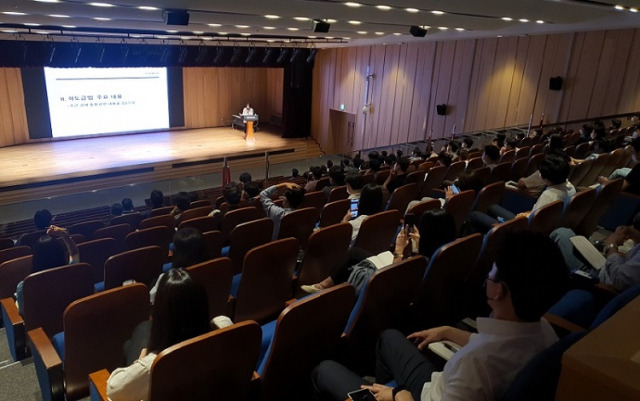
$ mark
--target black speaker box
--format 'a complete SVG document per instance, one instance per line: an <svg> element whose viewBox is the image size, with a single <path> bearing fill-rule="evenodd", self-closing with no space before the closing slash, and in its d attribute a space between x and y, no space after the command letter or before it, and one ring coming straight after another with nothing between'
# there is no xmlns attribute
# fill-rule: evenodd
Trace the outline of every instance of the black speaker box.
<svg viewBox="0 0 640 401"><path fill-rule="evenodd" d="M446 115L447 111L447 105L445 104L440 104L436 106L436 110L438 115Z"/></svg>
<svg viewBox="0 0 640 401"><path fill-rule="evenodd" d="M410 29L410 34L415 37L425 37L427 33L427 30L422 28L418 26L411 26Z"/></svg>
<svg viewBox="0 0 640 401"><path fill-rule="evenodd" d="M559 76L555 77L551 77L549 83L549 89L552 90L561 90L562 88L563 83L563 79Z"/></svg>
<svg viewBox="0 0 640 401"><path fill-rule="evenodd" d="M321 20L316 19L312 21L312 26L313 32L323 33L327 33L329 31L330 25L330 24Z"/></svg>
<svg viewBox="0 0 640 401"><path fill-rule="evenodd" d="M189 15L187 11L181 10L165 10L163 13L163 19L167 25L176 25L187 26L189 23Z"/></svg>

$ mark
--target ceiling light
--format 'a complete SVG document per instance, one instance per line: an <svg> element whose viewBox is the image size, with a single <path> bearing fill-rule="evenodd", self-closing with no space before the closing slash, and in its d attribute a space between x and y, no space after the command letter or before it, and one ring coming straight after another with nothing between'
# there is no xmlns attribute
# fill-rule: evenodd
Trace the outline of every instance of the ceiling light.
<svg viewBox="0 0 640 401"><path fill-rule="evenodd" d="M223 24L215 23L211 23L207 24L208 26L213 27L221 27L222 25Z"/></svg>
<svg viewBox="0 0 640 401"><path fill-rule="evenodd" d="M360 25L361 23L361 21L353 20L349 20L348 23L354 25Z"/></svg>
<svg viewBox="0 0 640 401"><path fill-rule="evenodd" d="M374 33L377 35L381 35L379 36L386 34L383 32L378 31Z"/></svg>
<svg viewBox="0 0 640 401"><path fill-rule="evenodd" d="M218 34L224 36L228 35L228 32L218 32Z"/></svg>
<svg viewBox="0 0 640 401"><path fill-rule="evenodd" d="M617 10L624 10L624 7L620 5L616 5L614 8Z"/></svg>
<svg viewBox="0 0 640 401"><path fill-rule="evenodd" d="M270 19L279 19L280 17L276 15L265 15L265 18Z"/></svg>
<svg viewBox="0 0 640 401"><path fill-rule="evenodd" d="M295 27L290 27L288 28L287 29L287 30L292 31L298 31L299 29Z"/></svg>
<svg viewBox="0 0 640 401"><path fill-rule="evenodd" d="M78 27L74 25L73 25L62 25L63 28L73 29Z"/></svg>
<svg viewBox="0 0 640 401"><path fill-rule="evenodd" d="M249 26L247 25L235 25L236 28L243 29L249 28Z"/></svg>
<svg viewBox="0 0 640 401"><path fill-rule="evenodd" d="M242 36L249 36L252 34L250 33L243 32L239 34Z"/></svg>
<svg viewBox="0 0 640 401"><path fill-rule="evenodd" d="M8 12L2 12L2 14L8 15L19 16L23 16L28 14L20 12L6 11Z"/></svg>
<svg viewBox="0 0 640 401"><path fill-rule="evenodd" d="M273 30L277 28L270 26L266 26L264 27L263 28L263 29L268 30Z"/></svg>
<svg viewBox="0 0 640 401"><path fill-rule="evenodd" d="M325 39L334 39L334 37L332 36L326 36Z"/></svg>
<svg viewBox="0 0 640 401"><path fill-rule="evenodd" d="M71 18L67 15L57 14L50 14L49 17L58 18Z"/></svg>
<svg viewBox="0 0 640 401"><path fill-rule="evenodd" d="M42 24L34 23L24 23L25 26L39 26Z"/></svg>
<svg viewBox="0 0 640 401"><path fill-rule="evenodd" d="M140 6L137 8L141 10L152 11L159 10L159 8L151 6Z"/></svg>
<svg viewBox="0 0 640 401"><path fill-rule="evenodd" d="M308 21L311 19L307 17L294 17L295 20L300 21Z"/></svg>
<svg viewBox="0 0 640 401"><path fill-rule="evenodd" d="M394 36L398 36L403 35L401 33L397 32L393 33Z"/></svg>
<svg viewBox="0 0 640 401"><path fill-rule="evenodd" d="M438 27L439 30L444 30L442 31L447 30L450 28L443 26Z"/></svg>
<svg viewBox="0 0 640 401"><path fill-rule="evenodd" d="M415 8L405 8L406 11L410 13L418 13L419 11L419 9Z"/></svg>
<svg viewBox="0 0 640 401"><path fill-rule="evenodd" d="M353 38L349 37L342 37L343 40L350 40Z"/></svg>
<svg viewBox="0 0 640 401"><path fill-rule="evenodd" d="M33 0L37 2L50 3L57 3L60 1L58 0Z"/></svg>
<svg viewBox="0 0 640 401"><path fill-rule="evenodd" d="M386 5L378 5L375 7L381 10L386 11L391 10L391 7Z"/></svg>
<svg viewBox="0 0 640 401"><path fill-rule="evenodd" d="M365 35L369 32L365 31L357 31L356 33L360 34L361 35Z"/></svg>
<svg viewBox="0 0 640 401"><path fill-rule="evenodd" d="M501 19L504 21L512 21L512 18L510 17L502 17Z"/></svg>
<svg viewBox="0 0 640 401"><path fill-rule="evenodd" d="M360 3L352 2L346 2L345 5L349 7L360 7L361 5Z"/></svg>
<svg viewBox="0 0 640 401"><path fill-rule="evenodd" d="M208 41L213 40L213 37L209 36L202 36L201 39L204 40Z"/></svg>
<svg viewBox="0 0 640 401"><path fill-rule="evenodd" d="M318 37L316 36L307 36L307 38L311 39L315 39Z"/></svg>
<svg viewBox="0 0 640 401"><path fill-rule="evenodd" d="M48 31L40 30L39 31L35 31L35 33L40 34L47 35L51 32Z"/></svg>
<svg viewBox="0 0 640 401"><path fill-rule="evenodd" d="M446 14L442 11L438 10L435 10L431 11L432 14L437 15L441 15Z"/></svg>
<svg viewBox="0 0 640 401"><path fill-rule="evenodd" d="M327 24L328 23L332 24L337 22L337 20L335 19L326 19L324 20Z"/></svg>
<svg viewBox="0 0 640 401"><path fill-rule="evenodd" d="M6 30L1 30L0 32L7 33L17 33L17 30L9 29L4 29Z"/></svg>
<svg viewBox="0 0 640 401"><path fill-rule="evenodd" d="M522 19L519 19L519 22L525 23L529 22L529 20L524 18L520 18Z"/></svg>
<svg viewBox="0 0 640 401"><path fill-rule="evenodd" d="M202 31L193 31L193 34L197 35L201 35L205 33Z"/></svg>
<svg viewBox="0 0 640 401"><path fill-rule="evenodd" d="M628 10L633 13L637 13L638 11L638 9L633 7Z"/></svg>
<svg viewBox="0 0 640 401"><path fill-rule="evenodd" d="M170 33L176 33L179 31L175 30L168 30L165 32Z"/></svg>
<svg viewBox="0 0 640 401"><path fill-rule="evenodd" d="M459 28L455 28L456 31L461 31L459 32L464 31L466 30L463 28L457 27Z"/></svg>
<svg viewBox="0 0 640 401"><path fill-rule="evenodd" d="M95 17L92 19L99 21L110 21L111 19L112 18L100 17Z"/></svg>
<svg viewBox="0 0 640 401"><path fill-rule="evenodd" d="M108 3L94 2L90 2L92 3L88 3L89 5L97 7L113 7L113 5Z"/></svg>
<svg viewBox="0 0 640 401"><path fill-rule="evenodd" d="M542 20L537 20L536 23L540 24L544 24L546 22Z"/></svg>

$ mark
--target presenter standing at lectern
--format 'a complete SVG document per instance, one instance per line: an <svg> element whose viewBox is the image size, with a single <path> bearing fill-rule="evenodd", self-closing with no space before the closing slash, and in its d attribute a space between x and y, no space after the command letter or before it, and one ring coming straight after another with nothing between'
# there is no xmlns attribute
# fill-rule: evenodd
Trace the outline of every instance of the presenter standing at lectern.
<svg viewBox="0 0 640 401"><path fill-rule="evenodd" d="M247 103L245 107L242 112L242 115L254 115L254 111L252 107L251 108L250 103Z"/></svg>

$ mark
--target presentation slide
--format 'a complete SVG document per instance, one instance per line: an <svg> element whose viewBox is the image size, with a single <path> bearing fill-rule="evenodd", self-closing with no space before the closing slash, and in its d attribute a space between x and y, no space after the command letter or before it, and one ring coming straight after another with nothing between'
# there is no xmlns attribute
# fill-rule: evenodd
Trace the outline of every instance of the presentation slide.
<svg viewBox="0 0 640 401"><path fill-rule="evenodd" d="M169 128L169 109L166 68L52 68L44 67L45 80L52 134L53 138L148 131L165 129Z"/></svg>

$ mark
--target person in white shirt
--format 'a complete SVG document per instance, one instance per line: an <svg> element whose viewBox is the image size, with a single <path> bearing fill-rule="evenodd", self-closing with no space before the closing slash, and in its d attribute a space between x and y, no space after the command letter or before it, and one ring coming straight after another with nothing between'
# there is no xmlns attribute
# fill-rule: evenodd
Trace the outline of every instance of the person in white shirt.
<svg viewBox="0 0 640 401"><path fill-rule="evenodd" d="M506 237L496 261L486 280L486 297L493 314L488 318L478 318L478 334L473 334L450 326L439 327L413 333L406 337L396 329L382 331L378 344L375 376L377 383L369 385L360 376L334 361L324 361L314 369L312 377L317 399L345 400L348 392L367 387L379 401L499 400L518 372L536 355L558 340L549 323L541 317L565 292L568 280L568 274L559 250L548 237L538 233L520 232ZM422 352L430 343L447 339L463 346L451 358L440 372ZM383 385L393 379L399 385L394 388Z"/></svg>
<svg viewBox="0 0 640 401"><path fill-rule="evenodd" d="M254 115L254 111L250 104L251 103L247 103L245 107L242 112L242 115Z"/></svg>

